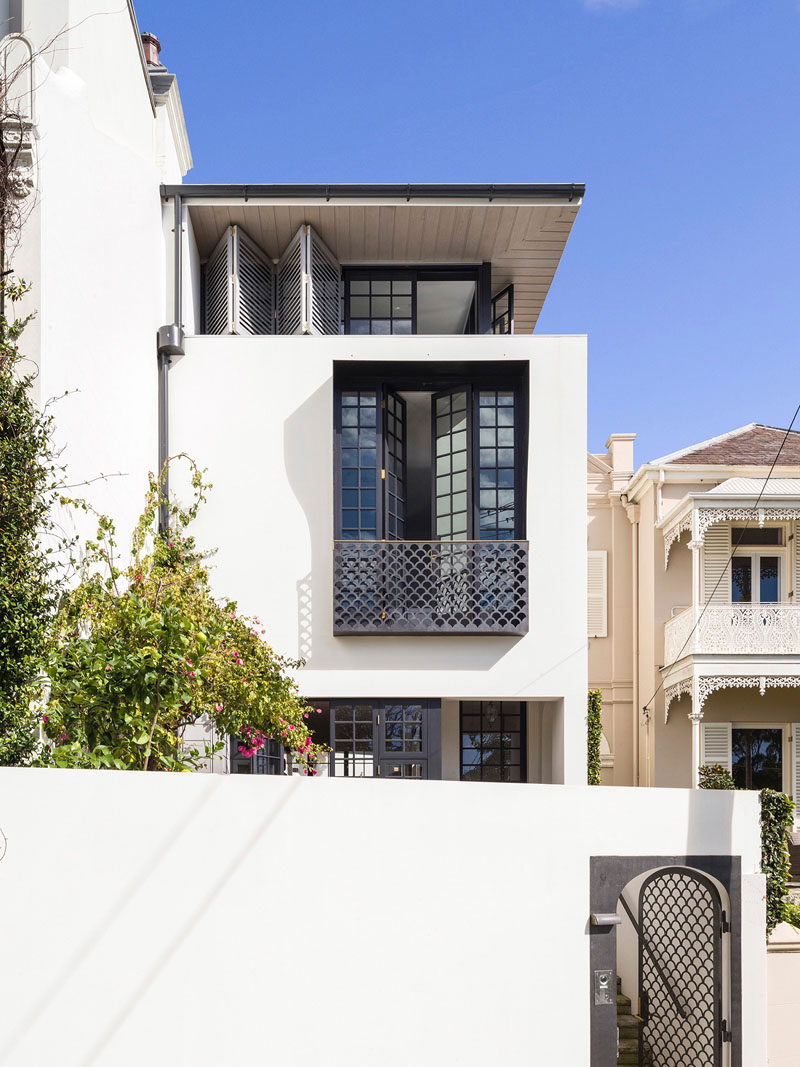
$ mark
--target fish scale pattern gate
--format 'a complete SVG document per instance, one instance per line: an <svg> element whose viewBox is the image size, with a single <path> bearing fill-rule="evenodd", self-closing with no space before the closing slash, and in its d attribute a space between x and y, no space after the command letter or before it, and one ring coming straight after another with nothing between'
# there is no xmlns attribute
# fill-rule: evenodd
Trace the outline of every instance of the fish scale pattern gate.
<svg viewBox="0 0 800 1067"><path fill-rule="evenodd" d="M710 880L686 868L661 869L646 879L640 890L639 984L640 996L639 1064L654 1067L721 1067L724 1029L722 1015L722 936L724 916L717 890Z"/></svg>
<svg viewBox="0 0 800 1067"><path fill-rule="evenodd" d="M418 634L423 633L516 635L528 632L528 542L517 541L420 541L336 541L333 547L334 634Z"/></svg>

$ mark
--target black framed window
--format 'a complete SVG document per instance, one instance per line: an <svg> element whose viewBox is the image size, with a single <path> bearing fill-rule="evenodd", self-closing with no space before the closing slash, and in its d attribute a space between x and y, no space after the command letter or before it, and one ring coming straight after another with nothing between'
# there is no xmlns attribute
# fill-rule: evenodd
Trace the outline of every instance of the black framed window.
<svg viewBox="0 0 800 1067"><path fill-rule="evenodd" d="M453 375L453 367L426 367L425 378L408 379L407 371L394 374L395 364L378 367L372 364L360 366L358 376L336 370L334 464L335 537L340 540L364 541L383 540L491 541L525 539L526 522L528 385L526 367L500 376L496 366L487 372L478 367L465 379Z"/></svg>
<svg viewBox="0 0 800 1067"><path fill-rule="evenodd" d="M376 272L371 275L347 278L345 289L345 332L351 334L410 334L414 332L414 280L408 273L392 274Z"/></svg>
<svg viewBox="0 0 800 1067"><path fill-rule="evenodd" d="M742 728L734 726L731 732L732 754L732 774L736 788L760 790L766 788L778 791L783 790L783 731L780 727L766 728Z"/></svg>
<svg viewBox="0 0 800 1067"><path fill-rule="evenodd" d="M477 540L514 539L516 527L515 492L516 457L515 444L515 398L512 390L481 390L478 397L478 419L479 531Z"/></svg>
<svg viewBox="0 0 800 1067"><path fill-rule="evenodd" d="M524 702L488 701L465 701L460 703L461 779L465 781L522 782L527 781L526 752L526 710Z"/></svg>
<svg viewBox="0 0 800 1067"><path fill-rule="evenodd" d="M490 264L472 266L431 266L398 269L382 268L346 268L343 273L344 287L344 333L349 334L474 334L491 330L490 285Z"/></svg>
<svg viewBox="0 0 800 1067"><path fill-rule="evenodd" d="M441 778L441 706L439 700L330 700L331 775L344 777L366 777Z"/></svg>
<svg viewBox="0 0 800 1067"><path fill-rule="evenodd" d="M283 774L285 769L285 754L283 746L274 740L265 740L263 745L254 755L249 757L242 754L239 750L239 745L243 743L241 737L231 736L230 741L230 773L279 775Z"/></svg>
<svg viewBox="0 0 800 1067"><path fill-rule="evenodd" d="M341 537L345 540L377 540L379 527L378 474L378 390L348 390L341 393L338 414L340 442L340 462L338 491Z"/></svg>

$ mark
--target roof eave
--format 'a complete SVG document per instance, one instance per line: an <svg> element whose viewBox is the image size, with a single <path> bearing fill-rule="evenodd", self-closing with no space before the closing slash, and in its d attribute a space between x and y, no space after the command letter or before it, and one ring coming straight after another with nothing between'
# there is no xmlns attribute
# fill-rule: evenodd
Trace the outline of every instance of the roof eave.
<svg viewBox="0 0 800 1067"><path fill-rule="evenodd" d="M492 202L499 201L512 201L579 204L585 194L585 183L523 184L457 183L403 184L198 184L161 185L161 198L168 199L178 195L185 199L272 200L291 199L332 201L346 199L378 200L383 199L406 201L418 200L437 201L467 200Z"/></svg>

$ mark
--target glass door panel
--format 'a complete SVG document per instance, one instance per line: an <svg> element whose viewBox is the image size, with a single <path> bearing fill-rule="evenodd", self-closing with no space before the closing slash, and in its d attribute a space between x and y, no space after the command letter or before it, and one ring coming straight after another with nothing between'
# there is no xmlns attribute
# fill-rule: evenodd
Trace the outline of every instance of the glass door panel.
<svg viewBox="0 0 800 1067"><path fill-rule="evenodd" d="M432 395L432 451L434 466L433 491L433 540L453 541L470 539L471 533L472 490L471 481L471 391L468 386Z"/></svg>
<svg viewBox="0 0 800 1067"><path fill-rule="evenodd" d="M387 387L384 392L384 512L385 518L384 535L386 540L405 540L406 491L406 403L401 397Z"/></svg>

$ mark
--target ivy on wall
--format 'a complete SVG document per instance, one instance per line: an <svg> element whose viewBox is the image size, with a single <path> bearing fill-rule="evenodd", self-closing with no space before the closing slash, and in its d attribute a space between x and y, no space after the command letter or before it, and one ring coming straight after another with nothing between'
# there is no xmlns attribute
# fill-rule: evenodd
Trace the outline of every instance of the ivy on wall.
<svg viewBox="0 0 800 1067"><path fill-rule="evenodd" d="M761 813L762 871L767 877L766 896L767 939L780 922L797 920L788 896L788 883L790 872L789 840L793 825L794 803L785 793L765 789L760 791Z"/></svg>
<svg viewBox="0 0 800 1067"><path fill-rule="evenodd" d="M587 781L589 785L597 785L601 784L600 746L602 731L601 711L602 707L602 695L600 690L589 690L588 695L587 722Z"/></svg>

